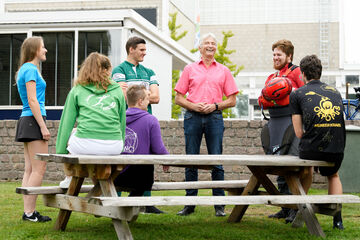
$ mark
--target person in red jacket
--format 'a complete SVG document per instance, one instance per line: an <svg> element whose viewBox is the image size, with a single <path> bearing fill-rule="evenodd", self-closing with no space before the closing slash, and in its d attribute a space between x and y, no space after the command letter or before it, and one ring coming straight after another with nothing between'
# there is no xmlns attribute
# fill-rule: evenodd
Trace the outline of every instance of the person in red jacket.
<svg viewBox="0 0 360 240"><path fill-rule="evenodd" d="M291 116L291 112L289 106L289 98L291 91L301 87L304 85L301 75L300 68L292 63L294 52L294 47L290 40L283 39L276 42L272 45L273 57L273 68L277 71L266 78L265 86L260 97L258 99L259 104L262 109L268 109L270 117L269 122L263 127L261 135L263 148L266 154L294 155L298 155L298 149L299 139L296 138L292 125ZM279 212L269 215L270 218L285 218L286 223L292 222L297 212L283 207ZM284 177L278 175L277 182L280 193L288 195L291 193Z"/></svg>
<svg viewBox="0 0 360 240"><path fill-rule="evenodd" d="M294 90L304 85L301 75L300 68L292 63L293 59L294 50L294 46L292 45L291 41L283 39L276 42L272 45L273 57L273 68L278 71L270 75L269 75L265 82L265 88L271 80L280 77L285 77L290 81L292 89ZM272 107L281 106L285 106L289 104L289 94L281 99L277 99L275 102L270 99L266 99L266 97L262 94L258 100L259 104L263 109L267 109ZM265 90L264 88L262 92Z"/></svg>

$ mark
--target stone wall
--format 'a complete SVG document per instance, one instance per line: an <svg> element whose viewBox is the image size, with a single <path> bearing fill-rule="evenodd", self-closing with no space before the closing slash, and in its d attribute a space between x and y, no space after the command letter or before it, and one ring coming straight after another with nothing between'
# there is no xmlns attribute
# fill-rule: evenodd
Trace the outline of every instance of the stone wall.
<svg viewBox="0 0 360 240"><path fill-rule="evenodd" d="M263 154L260 137L260 133L262 126L266 123L264 121L225 120L224 145L223 154ZM23 144L14 141L16 120L4 120L0 122L0 181L16 181L22 179L24 167ZM180 120L172 120L168 121L160 121L160 124L164 143L171 154L185 154L185 142L183 132L183 122ZM184 181L184 169L180 168L171 168L169 173L163 173L161 166L156 166L156 173L155 175L156 181ZM229 180L234 179L249 179L250 173L246 167L232 166L225 166L225 179ZM57 182L62 180L64 176L62 164L49 163L47 169L44 181ZM55 147L56 137L59 121L47 121L47 125L52 137L49 143L49 153L55 153ZM326 179L316 174L314 177L314 187L326 187ZM199 180L211 180L210 171L199 170ZM203 140L201 151L202 155L207 153L205 140ZM355 122L347 122L347 124L360 125L359 121Z"/></svg>

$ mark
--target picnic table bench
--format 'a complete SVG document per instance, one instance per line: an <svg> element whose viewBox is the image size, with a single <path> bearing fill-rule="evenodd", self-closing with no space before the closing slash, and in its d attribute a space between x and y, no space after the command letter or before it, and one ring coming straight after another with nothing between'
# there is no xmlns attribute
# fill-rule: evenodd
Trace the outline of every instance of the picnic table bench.
<svg viewBox="0 0 360 240"><path fill-rule="evenodd" d="M162 205L235 205L229 217L227 222L240 222L250 204L268 204L299 209L297 216L292 227L300 227L305 222L310 234L324 237L325 235L314 213L333 215L338 211L341 203L360 203L360 198L352 195L313 195L307 196L301 185L299 177L303 172L308 171L314 166L333 166L332 162L304 160L294 156L250 155L127 155L105 156L47 154L38 154L37 158L42 161L65 163L65 174L74 176L66 193L58 191L37 192L44 195L44 204L50 207L60 208L59 214L55 224L55 229L64 231L72 211L82 212L112 218L113 224L119 239L133 239L128 222L136 220L141 206ZM127 197L118 197L113 180L125 166L130 164L159 164L177 167L195 167L201 169L211 169L213 165L228 165L247 166L252 173L251 179L231 188L240 190L232 192L231 196L205 196ZM294 195L281 195L266 174L281 175L285 177L290 189ZM86 177L90 177L95 180L95 185L87 187L82 185ZM24 188L16 191L23 193L34 194L34 189ZM87 195L79 198L78 194L86 189ZM180 189L182 183L173 185ZM258 191L261 185L266 191ZM162 189L171 188L163 185ZM43 190L47 187L38 187Z"/></svg>
<svg viewBox="0 0 360 240"><path fill-rule="evenodd" d="M230 194L236 194L241 193L244 188L247 184L249 180L226 180L222 181L204 181L172 182L154 182L151 191L177 190L194 189L207 189L220 188L230 192ZM52 194L64 194L67 192L67 188L62 188L58 186L42 186L38 187L16 187L16 193L20 194L29 195ZM79 193L88 193L95 185L82 185Z"/></svg>

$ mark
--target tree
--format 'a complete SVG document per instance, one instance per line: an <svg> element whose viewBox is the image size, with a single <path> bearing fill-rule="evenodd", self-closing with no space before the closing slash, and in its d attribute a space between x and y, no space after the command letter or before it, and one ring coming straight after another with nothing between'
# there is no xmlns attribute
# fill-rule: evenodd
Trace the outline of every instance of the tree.
<svg viewBox="0 0 360 240"><path fill-rule="evenodd" d="M216 61L228 67L232 73L233 77L236 77L238 74L244 67L243 65L239 66L239 67L230 60L228 55L230 55L236 52L236 50L228 50L226 49L228 44L228 39L234 35L231 30L227 32L222 31L223 36L223 40L221 44L219 43L218 42L217 51L214 57Z"/></svg>
<svg viewBox="0 0 360 240"><path fill-rule="evenodd" d="M176 93L173 89L174 89L180 77L180 71L178 70L173 70L172 72L172 108L171 117L174 119L178 119L181 113L181 108L179 105L175 104L175 97ZM170 36L173 40L177 41L184 37L185 37L188 32L189 31L184 31L178 35L177 30L179 29L183 26L181 24L176 26L177 12L173 13L169 13L170 19L168 22L168 26L170 31Z"/></svg>
<svg viewBox="0 0 360 240"><path fill-rule="evenodd" d="M185 31L178 35L177 34L177 30L183 26L181 25L176 25L177 14L179 14L177 12L173 13L169 13L170 19L168 22L168 27L170 31L170 36L173 40L177 41L184 37L185 37L188 32L189 31Z"/></svg>
<svg viewBox="0 0 360 240"><path fill-rule="evenodd" d="M238 75L238 74L244 67L243 65L239 66L239 67L230 60L229 55L233 54L237 50L227 50L228 40L230 38L234 35L231 30L227 32L222 32L223 36L223 40L222 43L218 43L217 50L214 57L216 61L228 67L230 70L234 78ZM226 118L231 118L236 117L231 108L227 109L223 110L223 117ZM224 101L225 97L223 97Z"/></svg>

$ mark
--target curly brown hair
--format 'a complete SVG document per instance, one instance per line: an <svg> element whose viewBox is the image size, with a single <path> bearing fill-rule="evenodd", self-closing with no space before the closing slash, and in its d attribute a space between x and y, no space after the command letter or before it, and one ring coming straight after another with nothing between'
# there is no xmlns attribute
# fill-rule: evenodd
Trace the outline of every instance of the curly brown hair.
<svg viewBox="0 0 360 240"><path fill-rule="evenodd" d="M84 60L78 73L78 77L75 81L75 85L79 84L82 85L88 85L92 84L99 88L103 88L106 92L108 87L111 83L111 77L110 79L111 71L110 73L111 68L111 64L110 59L106 56L97 52L93 52Z"/></svg>
<svg viewBox="0 0 360 240"><path fill-rule="evenodd" d="M294 47L291 41L289 40L283 39L276 42L272 45L272 50L273 52L275 48L278 48L283 51L286 55L287 56L291 56L291 61L293 61L294 49Z"/></svg>

